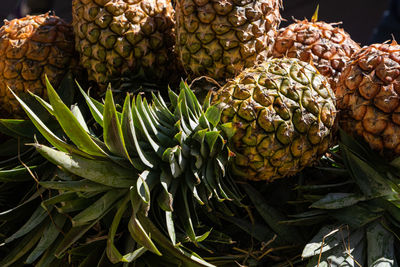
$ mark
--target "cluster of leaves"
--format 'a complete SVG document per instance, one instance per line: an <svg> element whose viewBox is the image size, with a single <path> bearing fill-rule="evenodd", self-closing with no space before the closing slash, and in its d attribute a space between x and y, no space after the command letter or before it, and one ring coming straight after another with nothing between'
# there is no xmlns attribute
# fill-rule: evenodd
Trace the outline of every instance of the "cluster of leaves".
<svg viewBox="0 0 400 267"><path fill-rule="evenodd" d="M50 197L49 193L43 188L38 187L38 180L44 181L52 179L56 171L56 167L39 154L34 147L24 145L34 141L33 137L37 136L40 140L45 141L30 121L21 119L0 119L0 131L2 136L0 151L0 250L1 266L8 266L24 262L29 263L37 262L46 263L39 258L43 255L50 255L49 246L58 236L62 230L66 220L65 216L60 216L53 210L40 207L40 203ZM46 110L35 104L36 100L32 97L25 96L25 101L31 103L39 117L51 128L57 129L56 122L48 116ZM71 75L67 75L59 89L61 93L72 80ZM73 93L61 95L67 103L72 103Z"/></svg>
<svg viewBox="0 0 400 267"><path fill-rule="evenodd" d="M166 105L162 97L153 95L152 105L139 95L133 99L127 94L121 113L117 109L111 91L107 91L104 104L92 99L80 88L95 124L88 125L81 110L76 106L68 107L51 85L47 83L49 103L35 95L36 99L59 124L57 132L51 130L48 126L21 98L16 97L37 129L51 146L37 143L32 145L42 156L61 169L50 181L40 181L40 190L47 190L49 197L45 199L20 230L7 239L6 244L25 235L30 242L27 251L39 241L29 235L41 238L37 228L52 231L43 236L52 236L37 244L34 261L48 249L52 249L50 260L45 257L46 263L77 251L72 247L98 225L107 232L107 241L103 251L111 263L135 261L147 252L151 252L167 260L191 265L212 266L181 244L189 241L197 245L210 235L210 230L201 229L202 234L197 235L197 230L201 224L197 217L196 205L204 205L210 210L222 205L224 201L234 201L239 204L239 192L224 170L231 155L221 129L229 135L231 125L219 125L220 109L210 105L209 99L202 108L188 86L182 82L179 96L169 90L170 106ZM18 258L11 255L2 262L9 264ZM93 250L84 261L91 259L98 250ZM124 241L122 254L116 243ZM36 252L40 246L40 253Z"/></svg>
<svg viewBox="0 0 400 267"><path fill-rule="evenodd" d="M302 257L310 260L307 266L369 266L397 266L400 240L400 170L399 159L386 163L383 158L369 149L368 145L360 142L341 132L341 141L338 148L332 150L331 154L327 155L319 168L322 173L337 179L332 183L319 183L299 186L303 201L311 203L306 212L295 215L294 219L288 222L292 224L301 223L324 225L311 241L304 248Z"/></svg>

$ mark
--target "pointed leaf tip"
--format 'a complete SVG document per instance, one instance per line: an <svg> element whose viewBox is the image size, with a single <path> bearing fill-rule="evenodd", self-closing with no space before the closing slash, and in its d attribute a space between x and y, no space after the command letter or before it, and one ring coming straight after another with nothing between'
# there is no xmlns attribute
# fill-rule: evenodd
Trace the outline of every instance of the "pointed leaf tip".
<svg viewBox="0 0 400 267"><path fill-rule="evenodd" d="M312 17L311 21L314 23L318 21L319 6L319 4L318 4L314 13Z"/></svg>

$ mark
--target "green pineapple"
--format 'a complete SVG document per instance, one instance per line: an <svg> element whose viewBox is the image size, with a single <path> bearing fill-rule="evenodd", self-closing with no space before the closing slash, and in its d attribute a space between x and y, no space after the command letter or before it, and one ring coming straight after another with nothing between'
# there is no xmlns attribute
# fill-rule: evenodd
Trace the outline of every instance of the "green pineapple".
<svg viewBox="0 0 400 267"><path fill-rule="evenodd" d="M334 93L326 79L312 66L295 59L272 59L257 66L245 70L233 80L228 83L215 93L214 102L219 104L222 110L222 122L232 122L235 134L230 141L230 147L236 155L232 165L235 174L244 178L258 181L263 180L268 181L294 175L306 167L312 165L328 148L331 141L336 113Z"/></svg>

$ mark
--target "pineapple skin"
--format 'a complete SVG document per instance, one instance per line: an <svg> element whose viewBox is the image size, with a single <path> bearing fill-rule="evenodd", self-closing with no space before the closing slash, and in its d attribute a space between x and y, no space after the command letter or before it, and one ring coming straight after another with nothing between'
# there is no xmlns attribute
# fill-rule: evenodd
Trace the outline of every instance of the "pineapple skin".
<svg viewBox="0 0 400 267"><path fill-rule="evenodd" d="M72 27L58 17L48 13L36 16L27 16L23 18L9 21L6 20L4 25L0 28L0 115L4 118L24 118L24 112L8 88L12 89L17 95L22 96L29 91L43 98L46 98L45 74L54 86L57 86L73 64L74 58L74 41Z"/></svg>
<svg viewBox="0 0 400 267"><path fill-rule="evenodd" d="M279 30L277 36L274 46L273 53L273 57L280 58L284 57L297 58L308 63L312 62L321 74L328 78L333 90L335 90L340 75L352 55L360 49L359 45L351 39L350 35L340 28L324 22L316 22L305 20L299 21Z"/></svg>
<svg viewBox="0 0 400 267"><path fill-rule="evenodd" d="M224 80L228 78L232 78L241 72L244 68L251 67L257 62L261 62L267 59L271 51L277 28L281 20L279 9L281 5L281 0L249 0L245 1L225 0L177 0L176 11L176 38L176 48L180 59L187 73L197 76L205 75L218 80Z"/></svg>
<svg viewBox="0 0 400 267"><path fill-rule="evenodd" d="M368 46L362 48L358 53L354 54L341 76L336 92L340 113L339 120L339 124L349 135L360 137L369 144L371 148L390 158L396 156L400 155L400 46L395 43L389 44L375 44Z"/></svg>
<svg viewBox="0 0 400 267"><path fill-rule="evenodd" d="M214 94L213 100L222 110L222 123L232 122L235 134L230 141L230 148L237 155L232 163L232 168L235 174L243 178L258 181L272 181L276 179L294 175L317 160L328 149L332 136L332 132L336 115L335 100L334 94L327 80L312 66L297 59L272 59L253 68L244 70L238 77L228 83Z"/></svg>
<svg viewBox="0 0 400 267"><path fill-rule="evenodd" d="M73 0L73 26L75 35L76 49L80 54L80 63L88 72L89 79L97 82L100 87L104 89L110 81L123 75L131 75L153 81L160 81L167 80L175 66L176 57L173 52L175 36L174 31L174 11L170 0Z"/></svg>

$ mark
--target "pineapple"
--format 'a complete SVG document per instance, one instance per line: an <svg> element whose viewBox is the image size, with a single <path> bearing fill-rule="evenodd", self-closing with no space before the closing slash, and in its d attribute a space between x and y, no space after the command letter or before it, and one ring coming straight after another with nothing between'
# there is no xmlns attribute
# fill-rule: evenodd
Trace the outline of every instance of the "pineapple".
<svg viewBox="0 0 400 267"><path fill-rule="evenodd" d="M235 77L243 68L251 67L258 61L265 61L271 51L276 30L281 20L279 9L281 4L281 0L262 0L240 1L226 0L220 1L178 0L176 7L176 49L186 71L196 76L205 75L218 80Z"/></svg>
<svg viewBox="0 0 400 267"><path fill-rule="evenodd" d="M400 103L399 99L400 93L400 51L400 46L394 42L391 44L374 44L370 46L362 48L359 52L353 55L348 65L344 70L340 78L336 92L338 108L340 110L339 123L342 128L351 135L360 137L368 143L373 149L390 157L400 154Z"/></svg>
<svg viewBox="0 0 400 267"><path fill-rule="evenodd" d="M300 21L296 20L293 24L279 30L277 36L272 55L277 58L285 57L296 58L308 63L312 63L318 70L323 75L328 78L333 90L335 90L339 77L351 55L359 50L360 46L355 42L351 38L344 30L331 24L317 21L318 8L311 21L306 20Z"/></svg>
<svg viewBox="0 0 400 267"><path fill-rule="evenodd" d="M34 93L42 97L46 97L45 74L54 85L58 85L67 72L73 60L74 54L74 44L72 27L61 19L48 13L43 15L33 16L27 16L21 19L16 19L9 21L5 20L5 25L0 28L0 113L2 117L11 118L19 118L24 114L19 104L8 89L8 87L20 95L29 91Z"/></svg>
<svg viewBox="0 0 400 267"><path fill-rule="evenodd" d="M144 78L153 81L163 81L170 77L172 70L176 69L173 50L174 42L174 11L170 0L139 0L135 1L121 0L104 0L100 1L90 0L73 0L73 26L75 34L76 50L81 54L80 63L88 72L89 79L97 82L100 88L105 88L109 82L124 75L124 76Z"/></svg>
<svg viewBox="0 0 400 267"><path fill-rule="evenodd" d="M235 133L230 142L230 146L236 156L233 162L233 168L236 175L252 180L264 180L271 181L275 179L295 174L318 159L328 148L332 135L331 130L334 124L336 114L334 94L324 76L320 75L314 67L296 59L272 59L258 66L246 70L215 93L214 103L219 103L222 113L222 122L233 122Z"/></svg>

